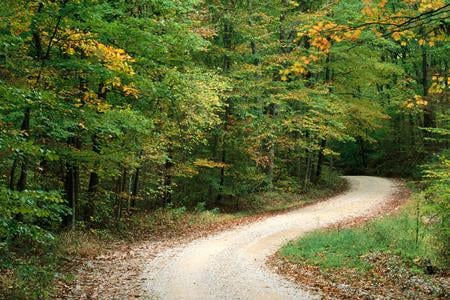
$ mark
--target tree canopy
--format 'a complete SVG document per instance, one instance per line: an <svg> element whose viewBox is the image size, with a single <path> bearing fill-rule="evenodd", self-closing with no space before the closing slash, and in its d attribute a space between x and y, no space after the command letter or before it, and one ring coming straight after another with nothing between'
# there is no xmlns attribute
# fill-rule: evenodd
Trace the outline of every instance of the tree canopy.
<svg viewBox="0 0 450 300"><path fill-rule="evenodd" d="M2 250L19 236L35 238L57 229L82 223L93 227L118 222L133 211L152 209L169 205L191 207L204 203L209 208L226 206L230 201L254 193L273 190L302 192L319 182L324 173L336 168L347 174L368 174L418 177L421 163L433 159L442 161L442 168L448 168L449 108L449 3L444 0L349 0L343 1L313 0L131 0L6 0L0 8L0 244ZM436 176L430 169L427 176Z"/></svg>

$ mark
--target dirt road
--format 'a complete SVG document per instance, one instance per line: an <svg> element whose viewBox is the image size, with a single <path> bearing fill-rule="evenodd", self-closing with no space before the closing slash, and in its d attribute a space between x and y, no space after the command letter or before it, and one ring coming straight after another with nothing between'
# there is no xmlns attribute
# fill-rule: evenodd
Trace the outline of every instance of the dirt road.
<svg viewBox="0 0 450 300"><path fill-rule="evenodd" d="M382 178L361 176L346 177L350 184L350 190L343 194L322 202L288 213L272 217L243 227L239 227L162 252L145 266L143 278L148 297L160 299L314 299L319 297L271 272L265 266L266 258L278 250L283 244L309 231L353 218L367 215L375 211L385 204L396 190L395 184L390 180Z"/></svg>

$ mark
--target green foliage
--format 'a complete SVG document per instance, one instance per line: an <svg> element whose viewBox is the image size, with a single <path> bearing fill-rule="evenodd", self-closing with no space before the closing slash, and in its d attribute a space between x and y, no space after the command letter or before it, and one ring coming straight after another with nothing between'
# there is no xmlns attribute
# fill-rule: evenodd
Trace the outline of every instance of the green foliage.
<svg viewBox="0 0 450 300"><path fill-rule="evenodd" d="M428 221L428 226L434 231L434 238L433 242L437 247L441 253L441 258L448 267L450 263L449 259L450 255L450 242L448 237L450 236L450 152L447 150L438 155L433 162L425 166L424 171L424 180L425 188L422 194L424 201L424 214Z"/></svg>
<svg viewBox="0 0 450 300"><path fill-rule="evenodd" d="M12 299L45 299L50 298L52 285L56 275L56 270L59 259L56 249L56 243L54 231L60 226L63 217L70 213L61 196L58 192L31 191L16 192L3 188L0 191L0 276L1 280L0 289L0 294L4 297Z"/></svg>
<svg viewBox="0 0 450 300"><path fill-rule="evenodd" d="M414 209L409 210L413 212L404 212L400 215L387 217L369 223L357 228L351 229L346 228L315 232L307 235L295 242L290 243L282 248L281 254L294 262L316 265L325 268L350 268L362 271L370 269L372 264L363 258L370 253L382 252L400 256L410 267L420 270L420 261L432 260L435 264L440 256L428 244L431 234L426 227L420 232L420 241L416 245L417 216L414 215Z"/></svg>
<svg viewBox="0 0 450 300"><path fill-rule="evenodd" d="M211 209L254 210L293 204L291 193L306 193L306 198L337 189L336 168L346 173L413 176L419 177L419 165L448 146L448 45L442 23L448 15L441 1L359 1L205 1L153 0L113 1L106 0L32 1L5 1L0 10L0 246L1 253L14 253L22 243L50 244L51 234L65 227L120 229L138 211L151 212L177 225L190 210L211 215ZM446 181L448 160L428 167L425 196L429 215L437 215L436 230L442 236L449 233L439 227L447 226ZM280 193L287 196L274 204L268 197ZM400 22L415 19L414 26L405 28Z"/></svg>
<svg viewBox="0 0 450 300"><path fill-rule="evenodd" d="M31 191L17 192L8 190L4 188L0 190L0 227L1 245L8 246L11 244L19 244L27 242L31 247L33 243L40 244L44 244L50 241L53 237L49 230L57 228L61 222L63 217L69 213L59 193L55 192ZM1 253L6 254L10 249L2 247Z"/></svg>

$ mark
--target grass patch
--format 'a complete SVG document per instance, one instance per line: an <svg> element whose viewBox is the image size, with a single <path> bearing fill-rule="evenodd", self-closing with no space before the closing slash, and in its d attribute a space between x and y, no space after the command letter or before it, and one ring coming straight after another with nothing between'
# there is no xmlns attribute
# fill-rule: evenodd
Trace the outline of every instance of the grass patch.
<svg viewBox="0 0 450 300"><path fill-rule="evenodd" d="M286 257L289 261L302 264L318 266L324 269L346 268L364 272L370 269L373 265L364 257L371 253L385 253L397 256L412 269L423 272L425 266L431 262L438 266L439 258L436 250L431 245L431 233L419 222L419 233L417 237L417 217L415 213L415 206L412 202L398 215L384 217L355 228L324 230L313 232L296 241L289 243L281 249L281 255Z"/></svg>

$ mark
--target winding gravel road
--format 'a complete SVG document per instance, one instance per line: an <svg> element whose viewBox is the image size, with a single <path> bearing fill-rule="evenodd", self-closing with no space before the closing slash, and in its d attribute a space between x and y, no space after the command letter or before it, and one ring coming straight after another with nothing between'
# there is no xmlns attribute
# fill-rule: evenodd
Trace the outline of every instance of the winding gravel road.
<svg viewBox="0 0 450 300"><path fill-rule="evenodd" d="M309 231L353 218L367 215L375 211L392 198L391 196L396 190L394 182L384 178L361 176L346 177L350 184L350 190L343 194L319 203L284 214L275 216L244 226L239 227L162 252L145 267L143 278L148 297L156 299L246 299L315 299L320 297L283 278L267 269L264 263L268 256L274 253L285 243Z"/></svg>

